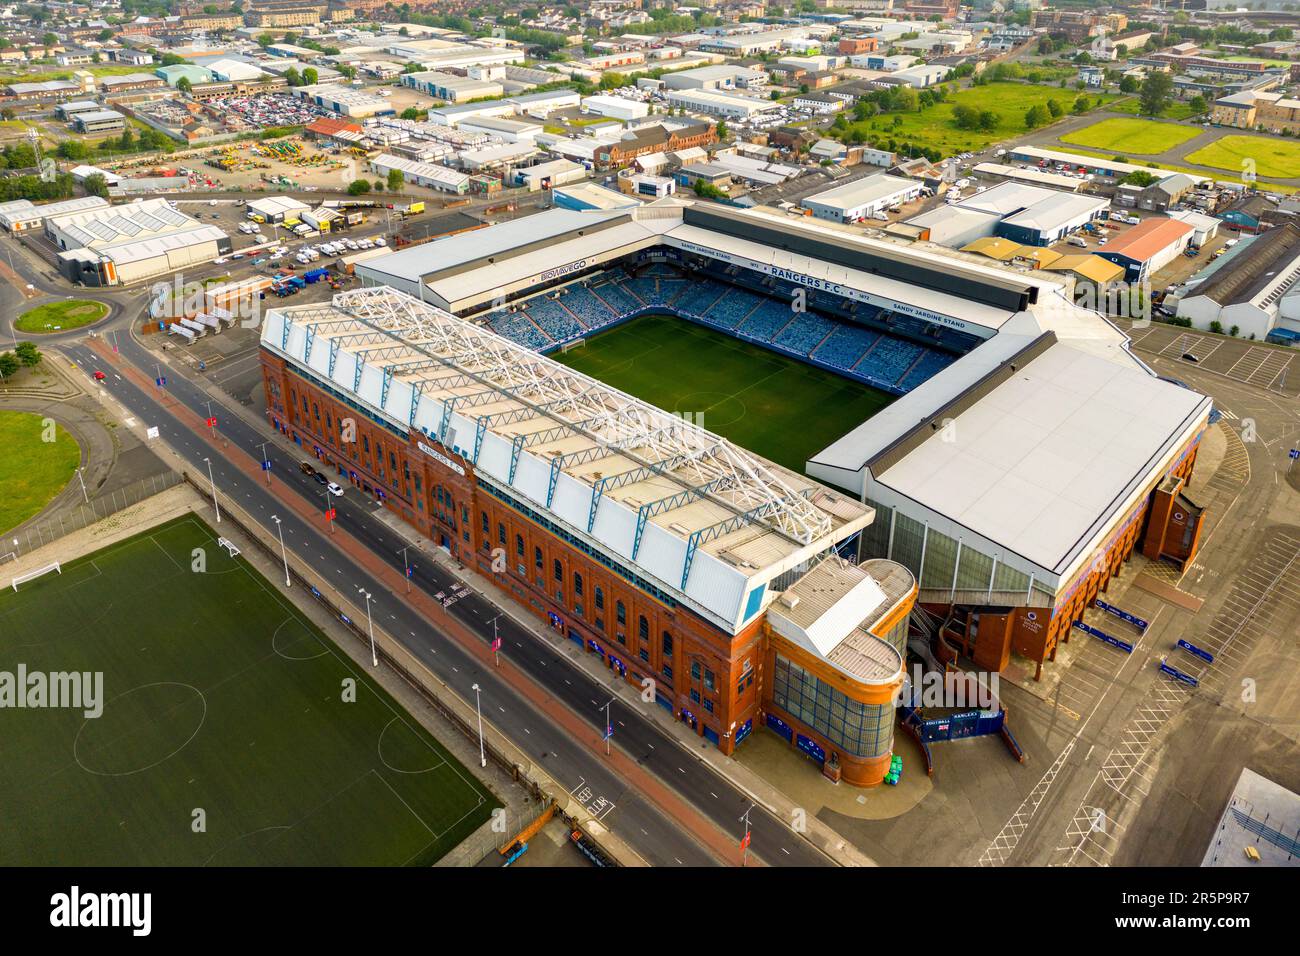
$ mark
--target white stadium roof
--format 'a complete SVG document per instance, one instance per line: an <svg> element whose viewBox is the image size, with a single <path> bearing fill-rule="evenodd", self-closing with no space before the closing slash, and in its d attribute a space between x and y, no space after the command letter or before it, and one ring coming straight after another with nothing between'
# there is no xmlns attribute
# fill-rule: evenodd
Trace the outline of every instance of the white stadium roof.
<svg viewBox="0 0 1300 956"><path fill-rule="evenodd" d="M751 593L782 573L799 567L870 524L872 511L854 499L773 464L677 416L636 399L479 326L390 288L378 287L339 293L330 304L271 310L263 326L262 344L332 389L341 390L403 431L411 429L473 462L476 476L551 516L574 534L733 632L758 611Z"/></svg>

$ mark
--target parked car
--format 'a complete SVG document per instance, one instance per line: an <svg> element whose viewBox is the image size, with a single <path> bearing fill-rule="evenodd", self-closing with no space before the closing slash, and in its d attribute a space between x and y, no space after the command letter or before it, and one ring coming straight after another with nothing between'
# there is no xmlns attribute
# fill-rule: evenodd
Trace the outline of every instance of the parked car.
<svg viewBox="0 0 1300 956"><path fill-rule="evenodd" d="M310 462L305 460L300 463L300 471L305 474L309 475L313 475L317 474L316 470Z"/></svg>
<svg viewBox="0 0 1300 956"><path fill-rule="evenodd" d="M341 486L331 481L327 486L328 491L333 495L338 496L343 496L344 490Z"/></svg>
<svg viewBox="0 0 1300 956"><path fill-rule="evenodd" d="M326 485L329 484L328 478L322 473L318 471L313 471L313 477L318 484Z"/></svg>
<svg viewBox="0 0 1300 956"><path fill-rule="evenodd" d="M99 370L94 370L93 375L94 379L98 381L104 381L106 377L105 373Z"/></svg>

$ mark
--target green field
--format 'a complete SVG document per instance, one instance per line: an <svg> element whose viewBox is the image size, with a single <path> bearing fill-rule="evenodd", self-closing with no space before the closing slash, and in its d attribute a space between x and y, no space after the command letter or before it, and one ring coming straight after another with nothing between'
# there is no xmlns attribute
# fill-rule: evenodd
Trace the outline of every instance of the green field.
<svg viewBox="0 0 1300 956"><path fill-rule="evenodd" d="M29 333L45 333L75 329L98 321L108 314L108 307L102 303L90 300L69 299L63 301L44 304L23 312L14 323L18 330Z"/></svg>
<svg viewBox="0 0 1300 956"><path fill-rule="evenodd" d="M667 411L690 414L693 422L801 475L807 459L893 401L892 396L727 335L669 316L644 316L592 337L584 347L553 355L554 359Z"/></svg>
<svg viewBox="0 0 1300 956"><path fill-rule="evenodd" d="M1252 159L1256 165L1254 172L1257 176L1283 178L1300 178L1300 143L1279 138L1259 136L1228 135L1185 157L1186 161L1242 174L1247 169L1242 163Z"/></svg>
<svg viewBox="0 0 1300 956"><path fill-rule="evenodd" d="M1128 154L1159 155L1199 135L1203 130L1193 127L1158 122L1144 119L1113 118L1102 120L1080 130L1060 136L1062 142L1100 149L1113 149Z"/></svg>
<svg viewBox="0 0 1300 956"><path fill-rule="evenodd" d="M436 861L487 819L496 803L493 797L413 719L241 558L232 559L217 544L212 529L189 515L73 562L57 573L0 592L0 670L103 672L102 714L88 719L82 709L16 709L4 711L5 772L0 777L0 864L61 866L426 865ZM206 570L194 571L195 548L206 553ZM345 701L348 682L355 682L355 702Z"/></svg>
<svg viewBox="0 0 1300 956"><path fill-rule="evenodd" d="M40 512L64 487L73 477L80 462L80 449L74 438L62 426L54 425L52 443L43 440L47 433L42 415L0 409L0 490L0 534L15 527ZM8 552L12 548L0 548L0 553Z"/></svg>
<svg viewBox="0 0 1300 956"><path fill-rule="evenodd" d="M1114 99L1114 94L1081 93L1075 90L1013 82L994 82L960 90L950 95L945 102L914 113L893 113L881 114L871 119L851 124L864 141L877 145L884 138L938 149L945 157L964 151L979 151L990 145L1026 132L1025 114L1032 107L1056 99L1068 113L1079 95L1086 96L1095 108ZM953 119L953 111L957 105L965 105L981 111L988 110L998 114L998 123L992 131L958 129Z"/></svg>
<svg viewBox="0 0 1300 956"><path fill-rule="evenodd" d="M1186 120L1198 114L1186 101L1174 100L1159 113L1159 118L1174 120ZM1134 96L1119 100L1107 106L1107 111L1127 114L1135 116L1139 114L1140 108L1140 99Z"/></svg>

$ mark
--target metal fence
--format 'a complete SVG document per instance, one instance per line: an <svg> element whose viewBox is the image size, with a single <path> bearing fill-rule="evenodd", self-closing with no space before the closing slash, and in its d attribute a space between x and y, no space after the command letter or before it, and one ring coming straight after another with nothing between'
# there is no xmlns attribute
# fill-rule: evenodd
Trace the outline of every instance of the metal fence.
<svg viewBox="0 0 1300 956"><path fill-rule="evenodd" d="M182 476L173 471L149 477L80 504L75 509L44 521L5 534L0 542L0 565L16 560L19 556L107 518L182 482Z"/></svg>

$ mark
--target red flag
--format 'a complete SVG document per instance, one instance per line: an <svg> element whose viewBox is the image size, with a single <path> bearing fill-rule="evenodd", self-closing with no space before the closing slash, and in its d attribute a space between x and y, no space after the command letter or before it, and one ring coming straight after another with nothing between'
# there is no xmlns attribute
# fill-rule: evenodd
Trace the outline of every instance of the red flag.
<svg viewBox="0 0 1300 956"><path fill-rule="evenodd" d="M747 830L740 843L740 848L743 852L749 847L751 839L751 832Z"/></svg>
<svg viewBox="0 0 1300 956"><path fill-rule="evenodd" d="M327 521L331 521L335 519L336 514L336 510L331 508L325 511L325 517Z"/></svg>

